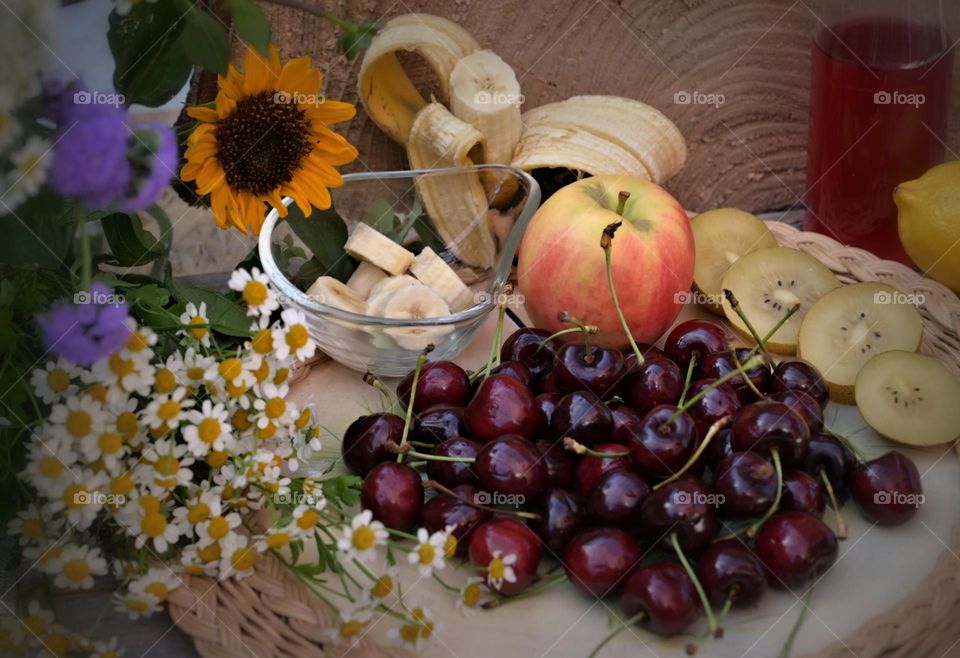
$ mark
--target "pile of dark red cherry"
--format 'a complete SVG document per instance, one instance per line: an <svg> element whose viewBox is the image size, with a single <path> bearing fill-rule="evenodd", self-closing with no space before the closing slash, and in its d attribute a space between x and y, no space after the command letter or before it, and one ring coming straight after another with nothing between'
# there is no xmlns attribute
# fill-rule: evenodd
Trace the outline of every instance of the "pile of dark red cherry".
<svg viewBox="0 0 960 658"><path fill-rule="evenodd" d="M630 348L624 352L590 345L587 339L564 343L530 327L517 330L503 344L498 365L475 379L451 361L428 362L419 371L409 432L401 415L382 412L358 418L343 438L343 459L351 470L364 477L361 504L388 527L406 531L420 525L433 531L454 525L459 548L483 574L494 556L515 555L513 583L505 580L494 590L505 596L517 595L539 579L537 574L544 552L561 563L571 583L596 597L619 594L624 614L662 635L680 634L706 611L712 632L717 630L710 609L753 604L768 586L797 588L832 565L846 525L838 508L829 525L820 519L829 500L834 508L851 496L868 522L900 524L915 514L922 487L915 463L895 450L867 462L857 457L847 442L824 430L822 410L829 392L816 369L801 360L785 360L774 366L762 351L731 347L724 329L710 322L692 320L680 324L668 335L663 349L641 345L642 363ZM412 372L397 387L399 402L408 406L414 377ZM490 506L507 500L515 506Z"/></svg>

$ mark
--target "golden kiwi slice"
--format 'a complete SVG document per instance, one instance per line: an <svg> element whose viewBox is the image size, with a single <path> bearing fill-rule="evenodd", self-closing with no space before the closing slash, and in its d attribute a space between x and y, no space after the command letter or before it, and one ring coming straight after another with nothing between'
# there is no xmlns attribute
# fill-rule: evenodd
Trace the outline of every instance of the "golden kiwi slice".
<svg viewBox="0 0 960 658"><path fill-rule="evenodd" d="M697 215L690 221L696 247L696 255L693 284L696 291L700 292L704 308L723 316L721 280L732 264L745 254L761 249L779 246L776 239L764 222L754 215L735 208L718 208Z"/></svg>
<svg viewBox="0 0 960 658"><path fill-rule="evenodd" d="M917 310L909 301L906 295L885 284L873 282L851 284L827 293L809 309L800 327L798 355L819 369L830 390L830 399L850 405L854 402L854 384L863 365L877 354L891 350L915 351L920 345L923 328L922 318Z"/></svg>
<svg viewBox="0 0 960 658"><path fill-rule="evenodd" d="M914 446L929 446L946 443L960 437L960 383L943 364L934 358L913 352L894 350L876 355L863 365L856 379L855 396L857 405L866 422L879 433L894 441Z"/></svg>
<svg viewBox="0 0 960 658"><path fill-rule="evenodd" d="M731 266L721 280L721 289L728 289L733 292L742 310L759 335L764 338L795 304L800 308L780 327L767 343L768 350L783 354L796 353L798 332L805 313L824 294L840 286L840 282L829 269L812 256L798 250L784 247L775 247L757 250L744 255ZM725 298L722 303L724 314L737 330L746 336L750 335L745 324Z"/></svg>

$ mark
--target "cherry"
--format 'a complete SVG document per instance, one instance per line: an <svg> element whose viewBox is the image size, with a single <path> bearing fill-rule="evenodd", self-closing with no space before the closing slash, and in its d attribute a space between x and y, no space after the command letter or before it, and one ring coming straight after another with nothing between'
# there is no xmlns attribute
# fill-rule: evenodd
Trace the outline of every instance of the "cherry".
<svg viewBox="0 0 960 658"><path fill-rule="evenodd" d="M535 444L519 435L506 435L485 443L477 455L474 470L481 484L489 491L532 497L543 489L547 476L547 469Z"/></svg>
<svg viewBox="0 0 960 658"><path fill-rule="evenodd" d="M684 384L684 375L672 360L665 358L647 360L644 364L638 366L629 374L625 377L621 387L621 395L626 403L640 412L645 412L660 404L673 404L678 400L682 392Z"/></svg>
<svg viewBox="0 0 960 658"><path fill-rule="evenodd" d="M477 501L478 489L471 485L460 485L451 489L451 493L442 493L432 498L425 503L420 513L420 524L431 532L443 531L448 525L453 527L452 533L457 539L457 550L459 554L465 553L470 536L479 525L492 517L491 512L471 504Z"/></svg>
<svg viewBox="0 0 960 658"><path fill-rule="evenodd" d="M610 410L596 395L588 391L574 391L561 398L554 411L551 423L551 434L557 438L570 437L584 445L589 446L609 439L613 429L613 419Z"/></svg>
<svg viewBox="0 0 960 658"><path fill-rule="evenodd" d="M780 503L780 509L803 511L819 517L823 514L826 506L826 498L823 490L818 481L805 472L797 470L790 470L784 473L783 484L783 490Z"/></svg>
<svg viewBox="0 0 960 658"><path fill-rule="evenodd" d="M625 456L601 457L586 455L579 459L577 463L575 477L579 491L585 496L589 494L601 476L608 471L619 468L625 468L629 466L629 458ZM603 453L621 453L628 452L627 446L615 443L605 443L593 446L593 451Z"/></svg>
<svg viewBox="0 0 960 658"><path fill-rule="evenodd" d="M561 555L572 537L579 531L584 522L584 502L581 496L574 492L559 488L549 488L544 491L539 502L538 509L540 517L530 522L532 528L555 556Z"/></svg>
<svg viewBox="0 0 960 658"><path fill-rule="evenodd" d="M785 390L767 396L768 400L785 403L801 416L808 426L811 435L821 431L823 427L823 414L821 406L813 397L799 390Z"/></svg>
<svg viewBox="0 0 960 658"><path fill-rule="evenodd" d="M704 454L704 458L712 471L716 471L717 465L725 457L734 452L732 445L732 436L729 427L721 429L717 435L707 447Z"/></svg>
<svg viewBox="0 0 960 658"><path fill-rule="evenodd" d="M747 348L736 348L733 353L729 350L709 354L700 361L697 368L700 378L716 379L733 371L738 367L737 362L744 363L751 355L751 350ZM747 371L748 378L755 388L762 393L766 392L769 386L772 370L769 364L763 363ZM742 402L746 403L756 400L756 395L742 375L728 380L727 384L733 387ZM734 360L734 352L736 356Z"/></svg>
<svg viewBox="0 0 960 658"><path fill-rule="evenodd" d="M693 419L697 428L699 436L705 436L710 426L722 418L734 416L741 408L742 404L735 390L726 383L722 383L710 389L686 411ZM692 398L714 384L713 380L701 379L693 382L690 387L687 398Z"/></svg>
<svg viewBox="0 0 960 658"><path fill-rule="evenodd" d="M634 539L624 530L612 527L601 527L581 532L571 539L564 552L563 563L569 580L582 590L596 597L603 597L613 592L621 582L623 578L642 558L641 550Z"/></svg>
<svg viewBox="0 0 960 658"><path fill-rule="evenodd" d="M798 360L782 361L775 367L769 392L776 393L785 390L794 390L806 393L812 397L823 407L828 399L828 388L821 375L815 367L804 361Z"/></svg>
<svg viewBox="0 0 960 658"><path fill-rule="evenodd" d="M728 338L724 329L715 323L699 320L688 320L679 324L670 332L665 341L663 351L672 360L682 369L686 369L691 359L696 358L698 362L707 355L728 349Z"/></svg>
<svg viewBox="0 0 960 658"><path fill-rule="evenodd" d="M828 433L821 432L812 435L810 441L807 454L803 463L803 467L806 472L819 478L821 469L836 491L843 491L849 476L857 464L857 459L848 446L835 436Z"/></svg>
<svg viewBox="0 0 960 658"><path fill-rule="evenodd" d="M550 335L549 331L533 328L522 328L510 335L502 345L500 354L501 362L514 361L522 363L534 379L541 379L550 372L553 368L556 345L554 341L548 341L541 349L541 345Z"/></svg>
<svg viewBox="0 0 960 658"><path fill-rule="evenodd" d="M691 579L679 565L668 562L661 562L639 568L632 572L625 581L621 598L621 606L625 615L632 618L642 613L644 623L652 632L665 636L678 635L699 618L702 608L694 585Z"/></svg>
<svg viewBox="0 0 960 658"><path fill-rule="evenodd" d="M429 478L449 487L465 484L479 484L479 480L473 463L460 461L427 460L427 474ZM483 445L465 437L455 437L438 445L433 451L434 455L442 457L467 458L476 458Z"/></svg>
<svg viewBox="0 0 960 658"><path fill-rule="evenodd" d="M913 461L898 451L891 451L877 458L858 465L853 471L849 479L849 488L852 496L859 506L862 514L868 521L883 525L897 525L905 522L915 515L923 501L921 479L917 468Z"/></svg>
<svg viewBox="0 0 960 658"><path fill-rule="evenodd" d="M718 522L708 487L700 480L691 476L687 476L652 491L641 504L640 513L641 528L649 539L659 539L661 545L669 549L673 547L671 536L675 533L682 551L690 553L699 553L708 545L716 533Z"/></svg>
<svg viewBox="0 0 960 658"><path fill-rule="evenodd" d="M567 393L586 389L600 398L605 398L621 380L624 372L624 356L616 350L589 345L582 343L568 343L559 349L553 372L558 389Z"/></svg>
<svg viewBox="0 0 960 658"><path fill-rule="evenodd" d="M697 575L710 601L716 606L723 606L728 603L740 606L748 605L758 600L766 588L766 574L763 564L750 548L736 538L712 543L699 558L696 569Z"/></svg>
<svg viewBox="0 0 960 658"><path fill-rule="evenodd" d="M626 469L614 469L604 474L597 482L587 501L586 511L589 519L600 525L632 525L637 519L639 507L643 500L651 491L649 484L639 475Z"/></svg>
<svg viewBox="0 0 960 658"><path fill-rule="evenodd" d="M491 370L491 374L502 374L511 376L517 379L532 390L534 379L529 370L522 362L516 361L507 361L498 365Z"/></svg>
<svg viewBox="0 0 960 658"><path fill-rule="evenodd" d="M404 419L392 413L377 413L357 418L345 431L341 444L342 459L351 472L363 476L379 463L396 460L396 455L385 448L389 444L400 444L403 435Z"/></svg>
<svg viewBox="0 0 960 658"><path fill-rule="evenodd" d="M424 410L415 417L414 423L411 433L411 439L415 441L434 443L446 441L461 435L462 423L464 408L446 405L435 405Z"/></svg>
<svg viewBox="0 0 960 658"><path fill-rule="evenodd" d="M803 418L785 403L762 401L744 407L734 419L731 429L733 446L736 451L753 451L768 455L777 450L783 463L792 464L801 463L806 454L810 436L809 428Z"/></svg>
<svg viewBox="0 0 960 658"><path fill-rule="evenodd" d="M424 364L420 371L414 403L414 411L419 412L431 406L440 404L454 406L462 406L466 404L470 396L471 385L467 373L459 366L451 361L432 361ZM410 372L397 384L397 395L404 408L408 404L414 376L414 372Z"/></svg>
<svg viewBox="0 0 960 658"><path fill-rule="evenodd" d="M363 508L371 511L375 519L396 530L407 531L414 528L424 503L424 492L420 474L408 465L394 462L383 462L373 467L365 476L361 489L361 503Z"/></svg>
<svg viewBox="0 0 960 658"><path fill-rule="evenodd" d="M628 443L631 437L637 434L642 419L642 415L629 406L619 402L614 402L608 405L613 422L613 426L611 437L615 443Z"/></svg>
<svg viewBox="0 0 960 658"><path fill-rule="evenodd" d="M518 434L526 439L533 435L539 420L539 411L534 397L529 388L510 375L501 374L488 376L480 383L474 396L467 406L464 415L464 423L470 435L482 442L489 441L506 434Z"/></svg>
<svg viewBox="0 0 960 658"><path fill-rule="evenodd" d="M667 425L667 422L678 409L672 405L659 405L644 415L636 433L629 442L631 460L639 471L654 478L663 478L668 477L683 467L697 446L698 435L695 423L689 414L683 413Z"/></svg>
<svg viewBox="0 0 960 658"><path fill-rule="evenodd" d="M533 581L543 553L543 545L535 533L525 525L517 520L506 518L495 518L480 525L474 530L469 543L469 555L471 563L478 568L478 573L493 590L504 596L513 596L523 591ZM505 573L500 572L502 567L513 571L514 580L510 581ZM503 580L498 586L493 580ZM513 560L512 564L504 563Z"/></svg>
<svg viewBox="0 0 960 658"><path fill-rule="evenodd" d="M534 442L542 457L543 462L546 468L546 477L544 487L572 488L574 484L575 463L573 458L559 445L543 440Z"/></svg>
<svg viewBox="0 0 960 658"><path fill-rule="evenodd" d="M664 352L659 348L654 345L646 343L638 343L637 345L642 355L645 362L658 359L663 359L667 358ZM632 372L638 365L636 356L631 347L629 347L623 350L625 372Z"/></svg>
<svg viewBox="0 0 960 658"><path fill-rule="evenodd" d="M537 395L535 399L539 410L539 418L535 436L543 438L556 438L552 434L550 429L553 415L557 404L563 395L557 392L550 392Z"/></svg>
<svg viewBox="0 0 960 658"><path fill-rule="evenodd" d="M755 541L755 552L773 577L772 584L782 587L796 587L824 572L835 560L838 547L837 539L829 527L818 518L806 512L794 511L784 511L774 515L761 527Z"/></svg>
<svg viewBox="0 0 960 658"><path fill-rule="evenodd" d="M774 466L760 455L752 452L734 452L719 462L714 473L712 488L720 505L720 513L724 518L735 519L742 519L761 516L772 504L777 492L778 483Z"/></svg>
<svg viewBox="0 0 960 658"><path fill-rule="evenodd" d="M538 380L538 384L536 391L538 394L559 392L553 372L552 370Z"/></svg>

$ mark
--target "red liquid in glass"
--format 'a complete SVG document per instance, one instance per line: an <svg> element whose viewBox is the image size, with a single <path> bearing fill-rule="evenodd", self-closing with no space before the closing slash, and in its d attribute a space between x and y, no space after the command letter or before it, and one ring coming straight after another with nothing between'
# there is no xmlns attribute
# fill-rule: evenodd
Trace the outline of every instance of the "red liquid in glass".
<svg viewBox="0 0 960 658"><path fill-rule="evenodd" d="M806 198L807 212L806 228L832 236L846 244L864 248L881 257L913 265L900 244L897 232L897 211L891 195L898 184L918 177L931 167L943 161L949 102L952 54L946 51L950 43L942 29L891 17L861 17L822 29L814 38Z"/></svg>

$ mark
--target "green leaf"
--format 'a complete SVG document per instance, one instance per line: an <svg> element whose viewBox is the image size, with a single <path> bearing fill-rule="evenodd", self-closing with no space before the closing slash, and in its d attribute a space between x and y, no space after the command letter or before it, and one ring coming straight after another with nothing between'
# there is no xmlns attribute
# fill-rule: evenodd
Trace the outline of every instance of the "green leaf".
<svg viewBox="0 0 960 658"><path fill-rule="evenodd" d="M390 237L397 227L397 217L390 203L384 199L380 198L372 202L368 207L363 221L367 224Z"/></svg>
<svg viewBox="0 0 960 658"><path fill-rule="evenodd" d="M249 337L251 321L242 307L227 297L211 290L195 287L181 282L170 282L170 290L181 303L193 302L198 306L202 303L206 303L207 311L207 318L215 331L229 336L240 337Z"/></svg>
<svg viewBox="0 0 960 658"><path fill-rule="evenodd" d="M368 48L374 35L383 27L379 23L348 23L343 25L342 32L338 43L348 60L352 59L361 52Z"/></svg>
<svg viewBox="0 0 960 658"><path fill-rule="evenodd" d="M293 231L312 253L312 260L316 262L319 274L332 276L342 281L346 280L353 271L353 261L345 255L344 246L347 239L347 228L345 222L332 207L325 210L316 210L306 219L296 206L292 205L286 220Z"/></svg>
<svg viewBox="0 0 960 658"><path fill-rule="evenodd" d="M186 83L193 69L181 43L185 25L184 17L178 12L174 2L165 1L154 3L143 2L135 4L127 16L120 16L114 11L110 14L107 38L115 62L114 87L124 95L126 104L137 103L152 107L160 106L171 99Z"/></svg>
<svg viewBox="0 0 960 658"><path fill-rule="evenodd" d="M360 490L357 488L363 479L353 475L341 475L323 481L321 484L323 493L326 499L339 507L344 506L348 507L354 505L359 500Z"/></svg>
<svg viewBox="0 0 960 658"><path fill-rule="evenodd" d="M155 236L144 228L140 219L136 214L116 213L101 219L101 225L113 257L113 264L124 267L135 267L149 263L161 257L164 253L164 249Z"/></svg>
<svg viewBox="0 0 960 658"><path fill-rule="evenodd" d="M186 53L192 63L202 68L216 72L221 75L226 75L230 56L230 41L228 33L221 22L215 17L196 4L191 4L190 0L178 0L177 4L185 9L186 21L182 42Z"/></svg>
<svg viewBox="0 0 960 658"><path fill-rule="evenodd" d="M271 30L269 22L259 6L252 0L227 0L226 4L238 33L242 39L251 44L264 55L269 55L269 49Z"/></svg>
<svg viewBox="0 0 960 658"><path fill-rule="evenodd" d="M65 200L45 190L16 207L9 213L0 216L0 235L5 236L0 242L0 263L21 266L32 266L50 269L69 269L65 264L76 228L76 214L71 222L65 222L60 219L66 213Z"/></svg>

